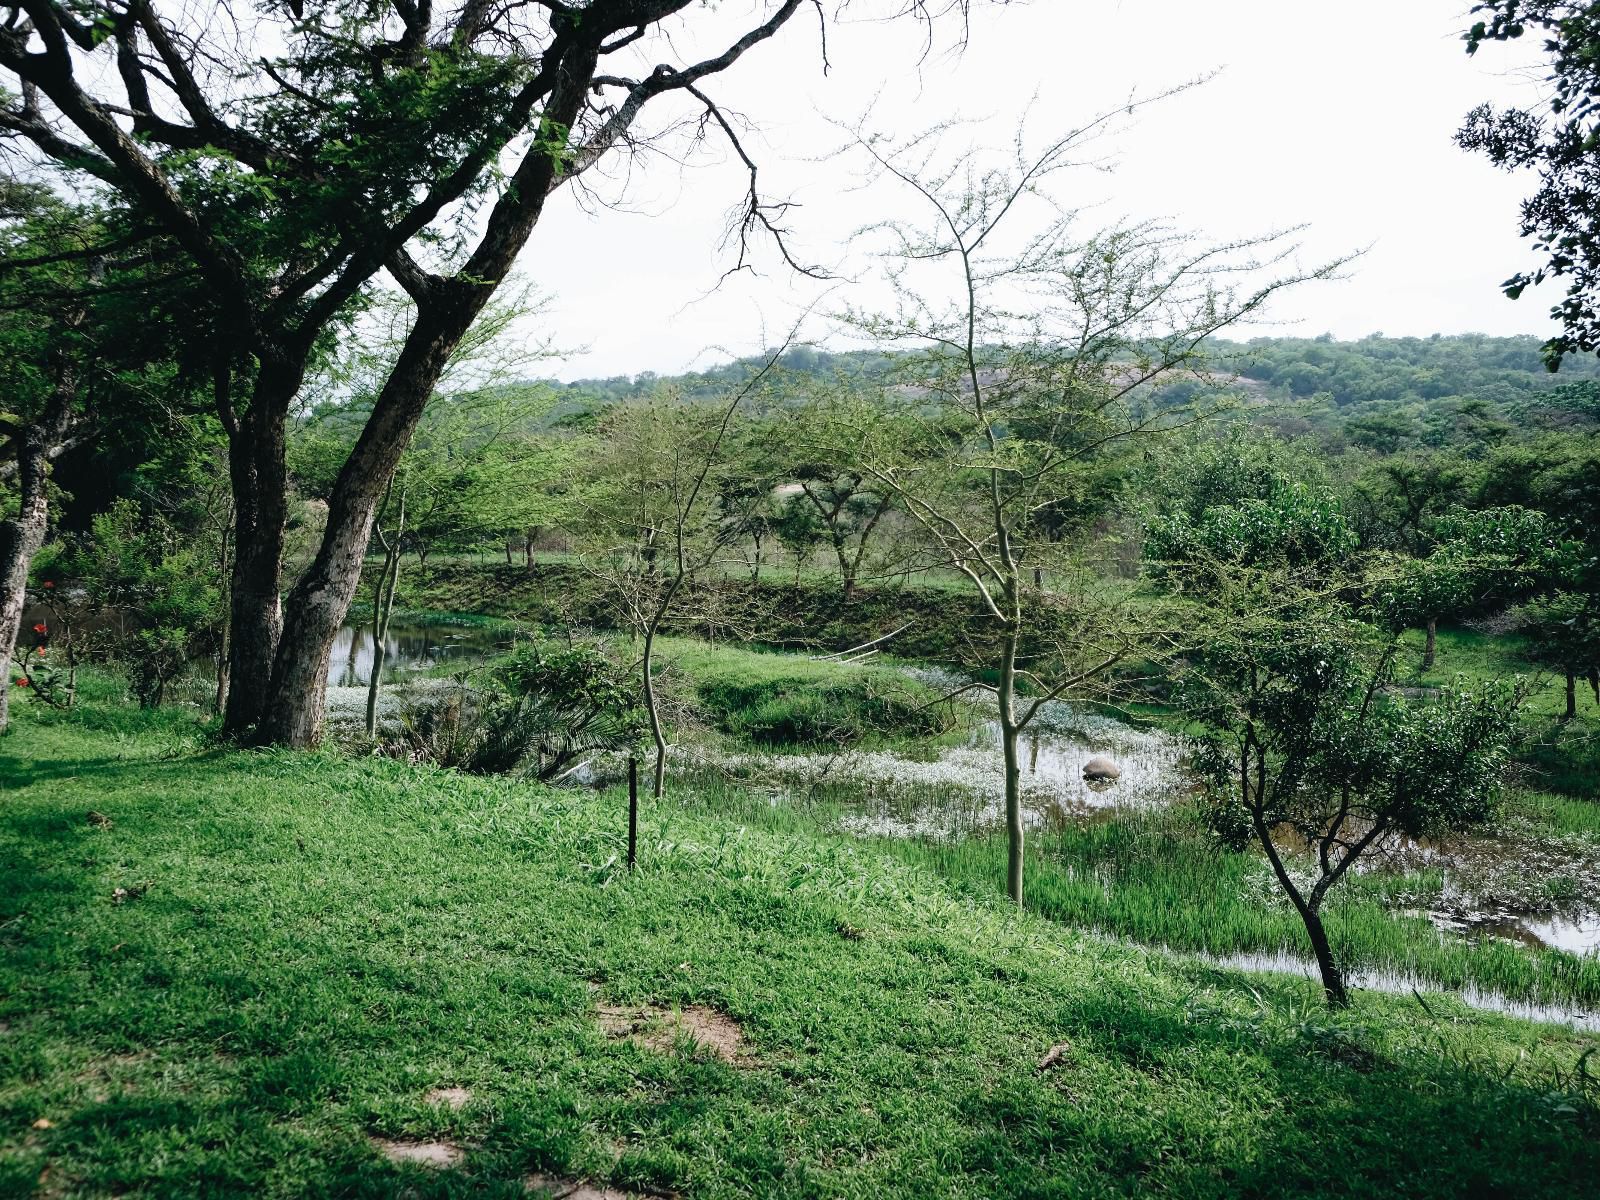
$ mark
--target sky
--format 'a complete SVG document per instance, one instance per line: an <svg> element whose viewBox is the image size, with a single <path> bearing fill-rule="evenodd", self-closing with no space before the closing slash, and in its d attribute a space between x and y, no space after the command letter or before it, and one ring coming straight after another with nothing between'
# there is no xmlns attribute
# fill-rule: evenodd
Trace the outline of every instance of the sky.
<svg viewBox="0 0 1600 1200"><path fill-rule="evenodd" d="M706 86L718 103L747 117L746 147L760 163L765 192L797 201L787 220L797 255L839 277L826 287L797 276L769 251L757 255L757 270L722 279L735 257L722 243L727 214L745 187L742 168L713 140L680 165L660 158L601 188L611 203L599 208L564 190L548 211L520 265L523 278L548 298L527 331L563 352L553 372L565 379L696 369L773 343L812 305L803 335L824 345L848 345L825 315L849 302L875 303L884 294L852 233L862 225L915 212L903 187L862 186L837 121L904 136L948 120L975 121L976 151L1003 146L1020 120L1037 142L1127 100L1210 74L1205 84L1147 108L1095 149L1115 170L1083 170L1056 181L1068 204L1086 207L1085 229L1124 217L1161 217L1202 237L1221 240L1299 225L1304 266L1363 250L1339 280L1306 285L1280 298L1255 334L1360 336L1466 332L1550 334L1551 288L1509 302L1496 285L1536 259L1517 234L1518 202L1532 185L1456 148L1452 135L1476 103L1525 101L1537 93L1535 45L1491 46L1469 59L1459 38L1468 21L1466 0L1410 0L1378 6L1305 0L1124 0L1090 5L1074 0L1035 0L1029 5L975 7L966 48L954 49L955 24L943 25L930 52L913 24L842 19L829 25L830 72L821 71L816 21L796 22ZM732 28L751 8L724 2L715 16Z"/></svg>

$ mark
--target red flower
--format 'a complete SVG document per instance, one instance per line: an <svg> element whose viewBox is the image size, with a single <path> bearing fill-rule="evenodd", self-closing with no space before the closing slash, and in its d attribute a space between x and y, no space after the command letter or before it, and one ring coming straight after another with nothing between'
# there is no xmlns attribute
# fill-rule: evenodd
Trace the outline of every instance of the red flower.
<svg viewBox="0 0 1600 1200"><path fill-rule="evenodd" d="M37 653L40 658L44 657L46 653L46 647L41 645L42 646L37 647Z"/></svg>
<svg viewBox="0 0 1600 1200"><path fill-rule="evenodd" d="M37 634L44 635L48 633L48 628L46 623L38 623L33 626L33 632Z"/></svg>
<svg viewBox="0 0 1600 1200"><path fill-rule="evenodd" d="M47 589L52 589L54 585L53 581L45 580L47 581L43 581L42 586Z"/></svg>
<svg viewBox="0 0 1600 1200"><path fill-rule="evenodd" d="M20 677L14 680L15 687L27 687L29 680L25 677Z"/></svg>

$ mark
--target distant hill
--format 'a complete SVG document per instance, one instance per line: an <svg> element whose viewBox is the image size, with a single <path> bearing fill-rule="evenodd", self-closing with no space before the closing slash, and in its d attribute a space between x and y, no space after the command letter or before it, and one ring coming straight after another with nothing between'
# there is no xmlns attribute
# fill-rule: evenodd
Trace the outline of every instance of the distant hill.
<svg viewBox="0 0 1600 1200"><path fill-rule="evenodd" d="M1337 341L1326 335L1314 338L1258 338L1243 342L1217 340L1209 345L1218 376L1236 378L1250 419L1290 435L1313 435L1334 451L1348 445L1383 452L1428 446L1490 444L1529 431L1595 424L1600 415L1600 358L1570 360L1556 376L1545 371L1538 337L1495 337L1467 334L1396 338L1375 335L1356 341ZM557 410L565 420L579 420L614 403L648 396L666 387L689 399L715 396L742 382L763 360L752 357L673 377L652 373L549 384L563 396ZM832 352L805 347L789 351L782 360L787 370L873 382L884 379L896 361L894 355L879 351ZM1171 389L1180 394L1188 385L1178 382Z"/></svg>

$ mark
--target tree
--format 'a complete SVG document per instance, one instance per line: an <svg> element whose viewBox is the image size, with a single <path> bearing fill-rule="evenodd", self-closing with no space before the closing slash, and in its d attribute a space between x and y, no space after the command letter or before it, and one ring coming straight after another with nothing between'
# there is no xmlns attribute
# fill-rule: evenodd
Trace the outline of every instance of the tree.
<svg viewBox="0 0 1600 1200"><path fill-rule="evenodd" d="M589 535L595 542L589 565L605 582L626 626L641 640L640 685L643 708L654 749L653 796L664 796L667 747L654 676L656 640L687 586L716 562L741 535L746 521L718 496L743 497L746 505L757 505L771 488L738 476L733 468L736 421L745 402L763 386L787 345L787 341L723 401L687 403L673 395L618 406L607 416L600 440L606 451L597 465L597 484L586 498Z"/></svg>
<svg viewBox="0 0 1600 1200"><path fill-rule="evenodd" d="M774 532L780 544L790 555L794 565L794 582L798 589L802 570L824 538L825 531L813 504L796 489L781 500L774 522Z"/></svg>
<svg viewBox="0 0 1600 1200"><path fill-rule="evenodd" d="M1562 672L1565 680L1565 721L1577 716L1577 682L1580 678L1587 681L1594 693L1596 704L1600 706L1600 604L1595 595L1561 590L1529 605L1522 612L1522 629L1531 642L1533 659Z"/></svg>
<svg viewBox="0 0 1600 1200"><path fill-rule="evenodd" d="M1567 280L1565 296L1550 309L1562 330L1543 345L1546 367L1555 372L1567 356L1600 349L1600 213L1593 201L1600 184L1600 16L1593 4L1568 0L1489 0L1473 5L1472 13L1482 16L1465 35L1467 53L1476 54L1486 42L1505 42L1532 33L1542 35L1549 62L1545 91L1535 106L1498 110L1486 103L1470 112L1456 139L1463 149L1485 154L1494 164L1511 171L1533 170L1539 179L1532 195L1522 203L1521 232L1545 261L1532 271L1516 273L1501 286L1507 296L1517 300L1528 287L1552 278Z"/></svg>
<svg viewBox="0 0 1600 1200"><path fill-rule="evenodd" d="M160 707L169 687L201 653L213 649L222 625L217 557L204 526L196 536L179 529L161 515L125 498L94 518L87 532L51 544L40 557L41 566L81 588L89 612L115 613L115 624L97 639L96 654L123 666L131 689L141 707ZM74 661L81 655L71 628L60 628L58 640ZM60 603L53 600L48 606L65 616Z"/></svg>
<svg viewBox="0 0 1600 1200"><path fill-rule="evenodd" d="M855 130L851 144L872 175L898 186L920 207L921 222L884 222L867 232L881 238L899 308L889 314L849 313L847 323L879 345L915 349L872 403L856 405L851 451L882 492L893 495L943 564L969 581L996 636L997 650L990 661L1001 731L1008 844L1007 892L1023 903L1024 834L1018 749L1019 735L1049 702L1092 686L1145 640L1122 604L1078 596L1075 633L1028 663L1018 661L1024 637L1035 629L1039 598L1028 588L1026 572L1071 554L1037 516L1078 487L1075 481L1109 446L1174 428L1197 412L1153 403L1150 385L1177 371L1205 380L1204 340L1257 312L1281 289L1309 276L1293 269L1274 275L1292 249L1278 236L1209 246L1155 223L1130 223L1084 234L1069 206L1050 190L1088 142L1137 101L1031 150L1022 130L1005 158L950 146L943 127L901 143Z"/></svg>
<svg viewBox="0 0 1600 1200"><path fill-rule="evenodd" d="M831 547L839 573L843 601L848 604L854 595L874 534L897 503L894 492L883 487L854 457L850 429L837 427L841 413L829 402L825 385L818 394L814 391L803 404L783 412L771 430L771 456L785 463L788 477L784 482L799 486L798 495L810 506L825 542Z"/></svg>
<svg viewBox="0 0 1600 1200"><path fill-rule="evenodd" d="M117 215L66 203L42 187L13 180L0 182L0 395L4 396L0 419L0 678L9 679L10 659L18 637L31 565L49 533L53 465L61 456L89 438L105 409L120 404L130 411L181 405L185 381L176 373L162 291L170 273L152 246L134 247ZM0 731L7 726L9 696L0 688ZM134 292L142 293L143 303L128 303Z"/></svg>
<svg viewBox="0 0 1600 1200"><path fill-rule="evenodd" d="M805 0L773 0L742 34L700 60L681 61L674 51L683 31L665 25L694 6L690 0L594 0L581 6L545 0L529 5L322 2L287 5L259 0L228 23L205 22L158 0L20 0L0 15L0 67L18 91L0 101L0 125L76 182L93 179L119 195L141 225L180 246L195 276L194 344L211 347L218 416L228 433L236 518L228 732L264 743L308 745L320 737L329 651L356 588L376 507L448 359L508 274L540 221L550 193L653 134L636 131L641 113L664 95L693 103L749 166L748 198L733 227L743 266L752 234L780 235L783 207L766 202L730 120L703 87L791 21ZM381 271L406 292L416 311L404 344L330 495L325 531L310 563L280 609L279 593L287 513L286 422L315 356L366 301ZM668 59L640 78L608 73L603 63L635 61L642 52ZM931 19L928 0L889 10ZM284 48L257 62L255 44ZM242 23L254 37L234 41L231 31Z"/></svg>
<svg viewBox="0 0 1600 1200"><path fill-rule="evenodd" d="M1437 451L1407 453L1383 458L1362 473L1352 486L1347 506L1365 548L1388 549L1418 557L1424 556L1434 540L1426 532L1433 519L1465 500L1466 468L1455 456Z"/></svg>
<svg viewBox="0 0 1600 1200"><path fill-rule="evenodd" d="M1480 828L1493 816L1521 693L1500 681L1475 690L1447 689L1435 703L1405 703L1388 692L1396 643L1353 619L1347 608L1321 589L1308 590L1293 574L1275 569L1237 573L1224 594L1192 623L1201 634L1180 694L1184 715L1203 726L1195 759L1205 782L1212 826L1224 843L1238 850L1254 839L1269 862L1275 881L1303 921L1330 1007L1349 1004L1344 971L1323 922L1322 909L1332 889L1389 835L1431 836ZM1301 861L1291 865L1290 854L1298 847Z"/></svg>
<svg viewBox="0 0 1600 1200"><path fill-rule="evenodd" d="M1206 596L1219 592L1238 569L1274 565L1297 572L1303 580L1328 579L1357 548L1358 539L1336 490L1327 482L1320 465L1300 448L1235 427L1225 438L1208 438L1161 461L1157 478L1150 480L1144 552L1148 573L1176 590Z"/></svg>
<svg viewBox="0 0 1600 1200"><path fill-rule="evenodd" d="M1395 577L1382 589L1389 622L1398 629L1421 624L1426 633L1422 671L1435 666L1437 628L1439 620L1522 599L1540 587L1562 560L1570 555L1570 546L1561 542L1553 522L1542 512L1514 506L1477 510L1455 509L1434 519L1421 532L1434 543L1426 557L1402 560Z"/></svg>

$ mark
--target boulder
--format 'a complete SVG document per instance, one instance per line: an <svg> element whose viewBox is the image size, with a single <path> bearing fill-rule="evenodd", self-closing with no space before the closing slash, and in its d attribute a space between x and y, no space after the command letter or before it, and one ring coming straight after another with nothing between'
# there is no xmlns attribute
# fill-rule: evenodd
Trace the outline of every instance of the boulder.
<svg viewBox="0 0 1600 1200"><path fill-rule="evenodd" d="M1120 768L1115 762L1108 757L1101 755L1097 755L1088 760L1083 767L1083 776L1086 781L1095 782L1110 782L1118 779L1121 773Z"/></svg>

